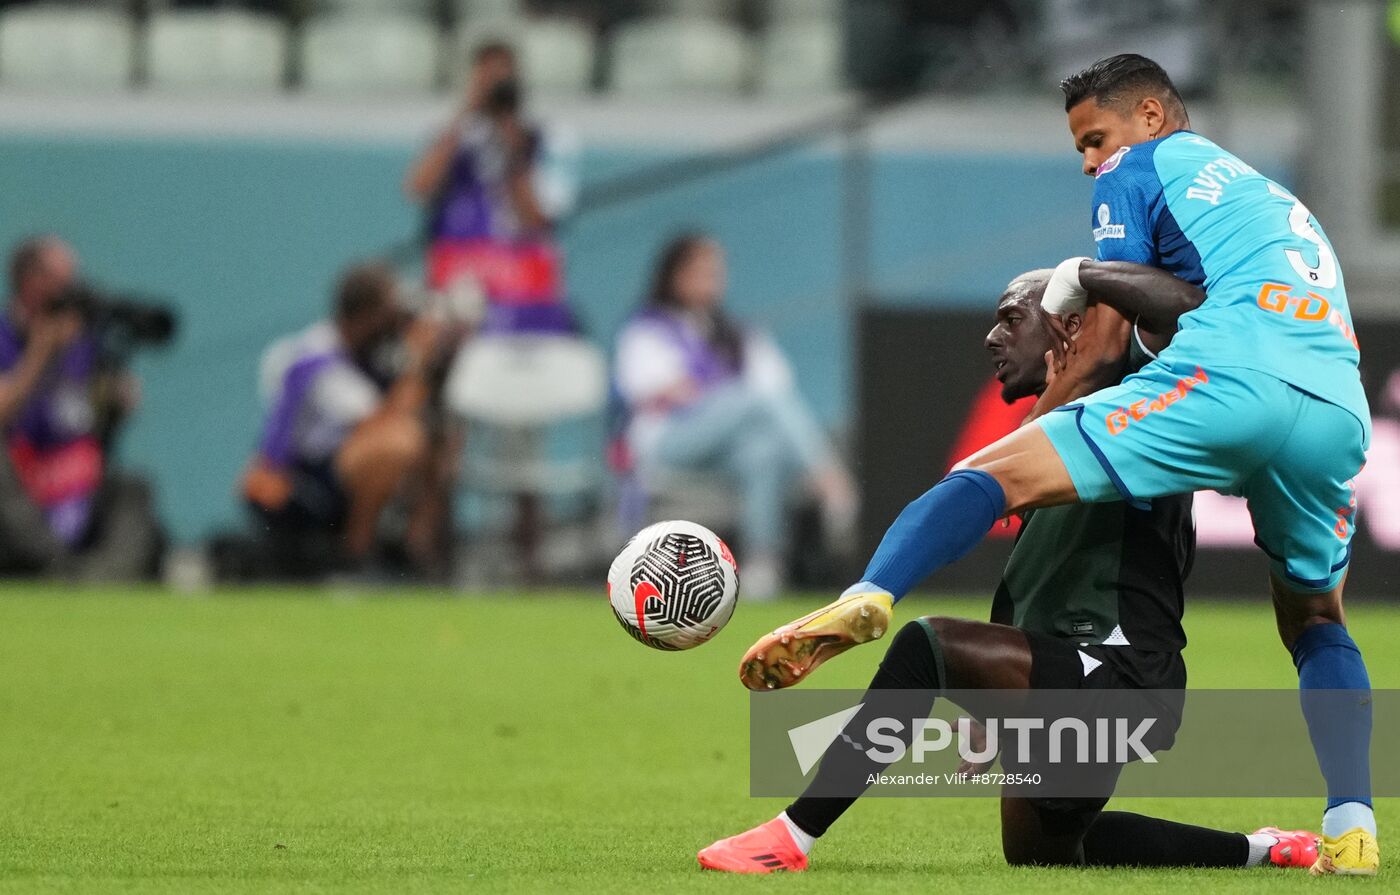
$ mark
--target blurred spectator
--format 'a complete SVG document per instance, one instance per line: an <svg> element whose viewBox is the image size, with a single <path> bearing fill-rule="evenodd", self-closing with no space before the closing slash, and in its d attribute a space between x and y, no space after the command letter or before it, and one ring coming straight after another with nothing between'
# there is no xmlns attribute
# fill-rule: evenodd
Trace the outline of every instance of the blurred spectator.
<svg viewBox="0 0 1400 895"><path fill-rule="evenodd" d="M786 359L771 340L734 322L721 308L726 287L725 261L722 246L703 234L685 234L670 242L661 254L646 303L619 334L616 359L616 382L630 416L625 443L641 478L669 470L716 470L733 477L740 490L745 594L756 597L772 596L783 583L780 555L789 531L784 502L794 482L802 479L821 503L828 541L848 544L856 513L856 493L852 480L797 391Z"/></svg>
<svg viewBox="0 0 1400 895"><path fill-rule="evenodd" d="M576 361L581 346L572 344L578 327L566 306L561 259L553 234L554 221L568 203L572 188L554 163L544 129L527 119L514 49L502 42L485 42L474 51L462 107L445 130L411 166L404 181L407 194L428 207L427 286L458 298L475 289L486 302L476 341L462 352L449 381L449 392L460 398L454 410L481 423L500 415L481 411L504 395L534 418L543 416L553 384L541 387L531 369L554 369L549 360ZM538 551L543 517L538 493L524 486L515 493L517 517L515 536L526 577L538 577ZM460 453L463 438L460 433L447 432L445 452ZM472 397L494 392L483 401Z"/></svg>
<svg viewBox="0 0 1400 895"><path fill-rule="evenodd" d="M405 192L428 207L429 246L426 263L429 287L440 291L468 278L483 291L488 303L483 332L557 332L573 330L573 320L565 307L560 256L552 235L553 220L563 203L561 189L551 187L541 163L545 153L544 132L523 116L523 86L518 78L515 52L505 43L487 42L475 51L462 108L444 131L411 166L405 180Z"/></svg>
<svg viewBox="0 0 1400 895"><path fill-rule="evenodd" d="M77 259L72 249L56 236L41 236L21 242L10 257L10 302L0 325L0 420L6 449L0 459L0 573L51 573L95 580L131 580L150 577L157 571L165 539L153 511L149 486L138 477L113 471L107 453L119 425L137 404L138 382L103 346L102 332L77 298Z"/></svg>
<svg viewBox="0 0 1400 895"><path fill-rule="evenodd" d="M370 262L350 267L337 285L332 317L273 344L262 360L262 380L269 402L261 442L243 481L243 494L268 533L275 575L298 577L364 565L377 543L382 513L394 498L403 495L410 504L403 545L409 561L421 570L433 564L434 546L443 542L449 489L439 481L427 416L434 381L453 342L441 324L424 316L411 320L400 305L396 280L388 267ZM378 371L384 353L401 340L406 361L395 376Z"/></svg>

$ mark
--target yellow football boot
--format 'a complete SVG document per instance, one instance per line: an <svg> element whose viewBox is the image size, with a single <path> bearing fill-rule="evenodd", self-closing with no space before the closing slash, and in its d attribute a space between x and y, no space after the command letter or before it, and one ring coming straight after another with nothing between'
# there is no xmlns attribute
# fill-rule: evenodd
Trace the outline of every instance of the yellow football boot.
<svg viewBox="0 0 1400 895"><path fill-rule="evenodd" d="M1377 874L1379 866L1379 851L1376 837L1359 826L1336 838L1322 837L1318 858L1310 872L1314 875L1355 875L1372 876Z"/></svg>
<svg viewBox="0 0 1400 895"><path fill-rule="evenodd" d="M750 690L768 690L785 688L804 679L823 662L857 645L881 638L889 628L893 612L893 597L887 592L875 589L847 593L827 606L779 628L759 639L744 656L739 669L740 680Z"/></svg>

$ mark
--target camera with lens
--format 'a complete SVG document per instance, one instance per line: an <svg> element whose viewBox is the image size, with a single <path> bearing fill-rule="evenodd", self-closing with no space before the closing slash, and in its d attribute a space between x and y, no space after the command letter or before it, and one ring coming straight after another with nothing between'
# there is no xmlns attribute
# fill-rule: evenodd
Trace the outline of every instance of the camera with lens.
<svg viewBox="0 0 1400 895"><path fill-rule="evenodd" d="M502 79L496 82L487 93L483 106L486 112L490 115L496 116L517 114L521 105L522 93L520 82L512 77Z"/></svg>
<svg viewBox="0 0 1400 895"><path fill-rule="evenodd" d="M95 334L105 351L123 359L139 347L162 347L173 339L177 326L177 318L166 302L138 296L106 293L87 283L78 283L69 287L47 306L50 314L75 313L82 317L86 327Z"/></svg>
<svg viewBox="0 0 1400 895"><path fill-rule="evenodd" d="M112 449L128 408L120 396L120 382L132 356L138 349L164 346L173 340L177 327L177 316L167 303L138 296L106 293L89 284L80 282L71 285L49 302L45 312L51 315L70 313L79 315L86 331L96 343L97 351L93 398L96 416L94 429L106 453Z"/></svg>

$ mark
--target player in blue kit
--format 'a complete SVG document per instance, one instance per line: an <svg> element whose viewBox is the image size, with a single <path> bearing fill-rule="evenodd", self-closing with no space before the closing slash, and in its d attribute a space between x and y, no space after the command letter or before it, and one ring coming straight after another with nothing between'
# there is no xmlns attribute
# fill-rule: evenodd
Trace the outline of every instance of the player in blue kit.
<svg viewBox="0 0 1400 895"><path fill-rule="evenodd" d="M1047 694L1075 693L1075 703L1114 716L1136 712L1141 697L1174 731L1185 681L1184 585L1196 552L1191 494L1158 499L1144 509L1120 501L1065 505L1028 512L992 602L990 622L929 616L908 622L894 636L842 739L858 742L874 718L928 716L937 698L949 698L973 716L1017 693L1018 712L1031 710ZM1079 798L1003 789L1000 811L1003 855L1013 865L1176 867L1311 867L1319 856L1317 835L1268 827L1247 835L1104 809L1122 767L1089 770L1082 765L1075 773ZM1047 359L1056 335L1040 302L1051 271L1036 270L1013 279L997 302L994 326L984 339L1006 402L1037 394L1032 418L1111 383L1147 363L1168 340L1153 324L1175 329L1175 320L1131 323L1103 304L1066 318L1079 350L1053 378ZM805 870L812 851L863 794L871 777L888 771L887 764L838 740L822 758L821 769L797 800L775 819L706 847L696 855L702 868L750 874ZM1198 305L1204 292L1162 271L1142 266L1143 288L1174 291L1182 305ZM1009 745L1001 750L1003 771L1030 770ZM1065 768L1045 771L1064 786Z"/></svg>
<svg viewBox="0 0 1400 895"><path fill-rule="evenodd" d="M740 676L751 689L789 686L831 657L888 631L894 603L929 574L966 554L1005 514L1068 503L1125 500L1135 504L1207 488L1247 498L1259 545L1271 559L1270 586L1280 634L1298 669L1303 709L1328 791L1321 852L1314 873L1376 874L1379 864L1369 776L1370 684L1361 654L1345 628L1342 595L1355 520L1354 479L1364 462L1371 422L1358 371L1359 352L1335 251L1305 206L1290 193L1211 141L1192 133L1184 104L1165 71L1143 56L1122 55L1102 61L1063 82L1069 124L1086 173L1096 178L1091 219L1100 257L1068 259L1056 268L1042 302L1053 315L1082 310L1090 294L1130 319L1163 317L1164 293L1142 290L1132 272L1140 263L1164 269L1206 290L1205 302L1180 316L1179 329L1159 358L1122 382L1059 409L973 455L901 513L884 537L861 580L833 604L760 638L741 662Z"/></svg>

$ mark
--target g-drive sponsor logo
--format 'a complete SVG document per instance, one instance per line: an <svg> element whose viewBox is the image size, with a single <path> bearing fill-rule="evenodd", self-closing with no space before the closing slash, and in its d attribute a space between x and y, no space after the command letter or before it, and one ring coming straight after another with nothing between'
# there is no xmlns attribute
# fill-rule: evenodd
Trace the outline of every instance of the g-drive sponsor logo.
<svg viewBox="0 0 1400 895"><path fill-rule="evenodd" d="M1023 763L1032 760L1032 732L1044 731L1043 760L1051 764L1122 764L1135 760L1154 765L1158 761L1143 741L1158 719L1138 718L1134 727L1127 718L1031 717L984 718L985 738L978 748L971 719L962 716L954 722L938 718L917 718L906 721L889 717L873 717L862 730L847 730L847 725L863 706L859 704L786 731L801 773L805 777L828 750L846 748L863 753L873 761L891 765L908 755L913 763L923 763L927 756L955 748L960 759L975 764L989 762L1002 752ZM912 739L907 749L903 738Z"/></svg>
<svg viewBox="0 0 1400 895"><path fill-rule="evenodd" d="M1099 226L1092 230L1095 241L1101 241L1105 239L1125 239L1125 225L1110 223L1111 217L1111 211L1108 203L1101 203L1097 210L1097 219Z"/></svg>

